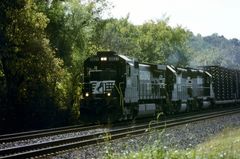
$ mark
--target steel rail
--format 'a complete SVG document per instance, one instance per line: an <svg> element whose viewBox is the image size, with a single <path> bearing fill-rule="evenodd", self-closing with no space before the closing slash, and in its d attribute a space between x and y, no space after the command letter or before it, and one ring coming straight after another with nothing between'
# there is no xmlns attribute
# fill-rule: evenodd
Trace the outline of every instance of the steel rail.
<svg viewBox="0 0 240 159"><path fill-rule="evenodd" d="M10 134L2 135L0 137L0 144L2 143L18 141L22 140L26 140L36 138L41 138L41 137L57 135L67 133L75 132L79 131L83 131L93 129L101 128L103 126L101 125L96 125L93 124L89 125L79 125L63 127L56 128L50 129L46 129L33 131Z"/></svg>

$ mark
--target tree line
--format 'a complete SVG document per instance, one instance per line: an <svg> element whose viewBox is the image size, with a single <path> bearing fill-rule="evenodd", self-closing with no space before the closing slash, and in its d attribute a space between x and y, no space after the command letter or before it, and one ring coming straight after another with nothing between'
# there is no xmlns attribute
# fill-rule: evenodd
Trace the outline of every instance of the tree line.
<svg viewBox="0 0 240 159"><path fill-rule="evenodd" d="M217 54L219 59L222 54L229 53L228 48L222 45L227 44L231 49L230 54L239 57L238 52L240 42L236 39L230 41L217 35L207 37L195 36L189 31L180 26L172 27L168 25L168 18L162 19L158 21L148 21L141 25L134 25L130 23L127 16L120 19L111 18L105 19L101 16L111 5L105 0L52 0L47 1L27 0L2 0L0 3L0 107L0 133L14 131L45 128L72 124L77 123L80 114L79 109L79 102L81 95L81 87L83 67L82 66L84 60L89 56L94 54L98 51L105 50L112 50L122 54L135 57L142 61L152 63L170 64L178 66L183 66L190 65L192 60L196 58L196 63L213 63ZM204 57L210 57L215 56L207 61L203 61ZM222 42L221 47L218 41ZM232 61L232 65L237 64ZM226 50L222 50L223 46Z"/></svg>

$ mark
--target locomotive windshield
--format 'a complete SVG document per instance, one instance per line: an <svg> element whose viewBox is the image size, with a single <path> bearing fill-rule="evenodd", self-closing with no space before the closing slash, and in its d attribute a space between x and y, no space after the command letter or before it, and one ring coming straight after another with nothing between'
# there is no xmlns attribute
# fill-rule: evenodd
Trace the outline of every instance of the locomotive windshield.
<svg viewBox="0 0 240 159"><path fill-rule="evenodd" d="M95 81L110 80L115 80L116 78L116 71L114 70L110 70L106 69L108 70L98 70L90 71L90 79L91 81Z"/></svg>

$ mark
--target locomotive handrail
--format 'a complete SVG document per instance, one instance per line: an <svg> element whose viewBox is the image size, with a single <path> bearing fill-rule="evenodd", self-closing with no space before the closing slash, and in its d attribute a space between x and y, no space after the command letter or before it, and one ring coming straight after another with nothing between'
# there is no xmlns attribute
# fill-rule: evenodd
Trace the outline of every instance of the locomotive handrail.
<svg viewBox="0 0 240 159"><path fill-rule="evenodd" d="M125 84L122 82L120 82L119 84L120 94L121 92L121 97L122 101L121 99L122 103L122 107L124 110L124 99L122 90L121 85Z"/></svg>
<svg viewBox="0 0 240 159"><path fill-rule="evenodd" d="M124 100L122 91L121 86L121 84L125 84L122 82L119 83L119 89L115 83L114 85L116 89L119 94L120 99L119 103L120 101L120 106L122 109L123 112L124 110Z"/></svg>

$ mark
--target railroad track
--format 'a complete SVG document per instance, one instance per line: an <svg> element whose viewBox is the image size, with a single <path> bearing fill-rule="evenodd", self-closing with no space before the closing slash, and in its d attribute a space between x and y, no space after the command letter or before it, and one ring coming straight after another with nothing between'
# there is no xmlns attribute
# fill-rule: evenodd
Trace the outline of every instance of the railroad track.
<svg viewBox="0 0 240 159"><path fill-rule="evenodd" d="M93 124L86 125L82 124L83 125L78 125L62 127L49 129L38 130L25 132L16 133L10 134L0 135L0 144L8 142L12 142L32 139L35 138L41 138L41 137L57 135L67 133L82 131L93 129L95 129L103 127L103 125L99 125Z"/></svg>
<svg viewBox="0 0 240 159"><path fill-rule="evenodd" d="M213 112L208 112L200 114L196 114L192 116L180 116L170 119L163 121L159 121L151 122L151 124L140 124L135 126L120 128L114 128L106 132L95 133L87 135L57 140L52 141L44 143L22 146L5 149L0 150L0 159L15 158L19 159L20 158L27 158L46 155L53 154L57 152L64 151L71 149L80 147L99 143L103 142L107 140L112 140L121 138L126 137L130 135L137 135L149 132L149 128L154 129L162 129L175 126L197 121L209 119L226 115L232 115L230 114L240 113L240 108L234 108L229 110L224 110Z"/></svg>

